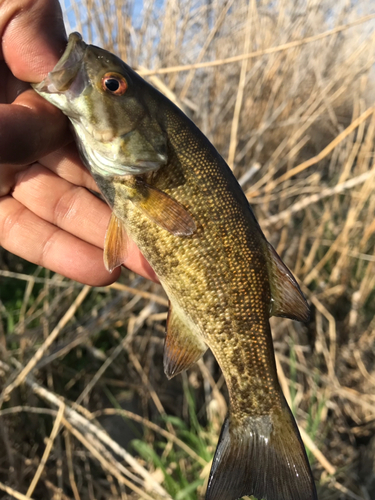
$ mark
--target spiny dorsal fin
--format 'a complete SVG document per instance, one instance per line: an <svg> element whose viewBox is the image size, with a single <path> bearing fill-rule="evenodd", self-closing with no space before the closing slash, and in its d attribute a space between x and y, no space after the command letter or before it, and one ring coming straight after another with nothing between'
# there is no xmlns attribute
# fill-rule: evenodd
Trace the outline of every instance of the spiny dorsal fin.
<svg viewBox="0 0 375 500"><path fill-rule="evenodd" d="M185 370L200 359L207 349L206 345L199 334L188 324L188 320L182 316L182 313L175 312L170 303L170 307L167 322L167 331L164 349L164 372L169 379Z"/></svg>
<svg viewBox="0 0 375 500"><path fill-rule="evenodd" d="M305 322L309 320L310 314L309 306L299 286L291 272L283 262L270 243L267 242L269 252L269 260L270 282L272 301L270 315L285 317L295 320Z"/></svg>
<svg viewBox="0 0 375 500"><path fill-rule="evenodd" d="M196 231L196 225L192 217L184 207L178 202L162 191L150 185L143 180L137 177L127 178L118 180L118 186L120 190L125 190L125 197L131 201L135 205L150 219L158 225L172 234L179 236L190 236Z"/></svg>
<svg viewBox="0 0 375 500"><path fill-rule="evenodd" d="M214 457L208 483L205 500L235 500L247 495L252 495L258 499L275 500L317 500L316 489L303 444L296 425L288 407L285 402L284 407L269 415L249 416L237 421L229 417L225 420Z"/></svg>
<svg viewBox="0 0 375 500"><path fill-rule="evenodd" d="M124 262L127 256L127 235L123 223L119 220L114 213L112 213L105 236L104 249L104 264L107 270L111 272L117 267L121 266Z"/></svg>

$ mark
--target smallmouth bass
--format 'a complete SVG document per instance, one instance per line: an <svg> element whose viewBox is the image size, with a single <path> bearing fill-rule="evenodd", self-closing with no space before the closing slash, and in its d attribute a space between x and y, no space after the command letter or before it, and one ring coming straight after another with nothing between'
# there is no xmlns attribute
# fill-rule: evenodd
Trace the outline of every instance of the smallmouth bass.
<svg viewBox="0 0 375 500"><path fill-rule="evenodd" d="M112 211L105 239L104 262L109 271L122 264L126 255L127 235L131 236L158 276L170 300L164 355L164 370L169 379L194 364L210 347L222 370L229 390L230 410L222 429L209 477L206 500L234 500L252 494L260 500L317 500L317 494L305 451L295 422L278 383L269 319L273 315L304 321L309 318L309 308L293 276L264 236L244 194L226 163L209 141L179 109L117 57L102 49L85 43L79 34L72 33L63 56L44 81L33 85L38 93L63 111L72 122L81 156Z"/></svg>

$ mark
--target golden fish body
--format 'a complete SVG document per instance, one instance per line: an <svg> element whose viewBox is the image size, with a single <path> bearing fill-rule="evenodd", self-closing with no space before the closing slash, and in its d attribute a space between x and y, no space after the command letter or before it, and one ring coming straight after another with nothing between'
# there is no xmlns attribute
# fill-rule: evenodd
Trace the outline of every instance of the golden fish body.
<svg viewBox="0 0 375 500"><path fill-rule="evenodd" d="M165 375L171 377L191 366L210 347L222 370L229 390L230 412L224 424L214 459L205 500L233 500L249 494L268 500L312 500L317 498L313 479L296 425L278 384L269 320L271 314L302 320L308 319L308 307L294 278L265 238L240 187L225 162L208 140L180 110L115 56L101 49L85 44L78 34L72 34L64 55L50 76L35 88L39 93L62 109L71 118L83 159L113 211L105 242L105 263L110 270L122 263L125 256L127 233L134 240L157 274L170 300L164 359Z"/></svg>

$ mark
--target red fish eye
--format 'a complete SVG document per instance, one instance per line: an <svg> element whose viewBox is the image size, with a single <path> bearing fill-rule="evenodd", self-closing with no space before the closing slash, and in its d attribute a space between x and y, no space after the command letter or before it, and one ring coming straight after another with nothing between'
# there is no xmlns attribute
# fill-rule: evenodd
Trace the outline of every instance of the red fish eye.
<svg viewBox="0 0 375 500"><path fill-rule="evenodd" d="M103 76L102 81L102 86L103 90L107 91L115 95L123 95L126 91L128 86L126 80L122 75L115 73L108 73Z"/></svg>

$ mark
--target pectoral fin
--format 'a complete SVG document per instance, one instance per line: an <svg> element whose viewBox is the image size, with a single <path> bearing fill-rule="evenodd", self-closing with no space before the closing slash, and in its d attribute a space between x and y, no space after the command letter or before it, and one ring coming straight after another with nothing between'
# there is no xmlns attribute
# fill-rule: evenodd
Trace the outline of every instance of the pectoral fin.
<svg viewBox="0 0 375 500"><path fill-rule="evenodd" d="M119 218L112 212L105 237L104 248L104 264L107 270L111 272L117 267L123 264L127 256L127 235L123 224Z"/></svg>
<svg viewBox="0 0 375 500"><path fill-rule="evenodd" d="M270 315L285 317L304 322L308 321L310 316L310 311L309 306L299 286L291 272L283 262L272 246L267 242L269 253L270 284L271 288L272 302Z"/></svg>
<svg viewBox="0 0 375 500"><path fill-rule="evenodd" d="M141 179L134 177L130 180L119 183L126 191L126 197L140 209L150 219L158 225L172 234L179 236L189 236L193 234L196 229L196 225L192 217L189 213L182 205L167 194L160 190L148 184Z"/></svg>
<svg viewBox="0 0 375 500"><path fill-rule="evenodd" d="M182 317L170 306L167 322L167 332L164 349L164 372L169 379L188 368L200 359L207 349L207 346L201 338L199 333L195 331L185 318Z"/></svg>

